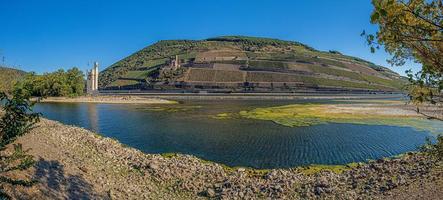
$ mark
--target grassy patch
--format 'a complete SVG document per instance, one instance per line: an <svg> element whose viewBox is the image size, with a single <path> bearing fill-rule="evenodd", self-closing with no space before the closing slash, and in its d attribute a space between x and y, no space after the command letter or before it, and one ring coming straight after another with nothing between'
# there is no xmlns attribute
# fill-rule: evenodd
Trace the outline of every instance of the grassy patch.
<svg viewBox="0 0 443 200"><path fill-rule="evenodd" d="M117 80L113 82L109 85L112 86L120 86L135 85L139 83L138 81L132 80Z"/></svg>
<svg viewBox="0 0 443 200"><path fill-rule="evenodd" d="M222 113L218 114L212 117L212 118L217 119L222 119L220 120L228 119L232 119L236 118L236 117L235 113Z"/></svg>
<svg viewBox="0 0 443 200"><path fill-rule="evenodd" d="M336 69L329 67L320 66L314 65L312 65L308 67L316 73L320 73L332 75L343 77L347 77L356 80L364 80L362 76L359 73L342 70Z"/></svg>
<svg viewBox="0 0 443 200"><path fill-rule="evenodd" d="M340 174L344 172L345 171L349 170L358 165L316 165L310 165L308 166L300 167L296 168L302 173L306 175L311 175L324 171L330 171L334 173Z"/></svg>
<svg viewBox="0 0 443 200"><path fill-rule="evenodd" d="M128 78L143 79L147 78L150 71L148 70L144 71L128 71L128 73L122 78Z"/></svg>
<svg viewBox="0 0 443 200"><path fill-rule="evenodd" d="M401 80L391 80L378 77L375 76L365 75L362 77L367 81L369 82L378 84L383 85L390 86L398 89L402 89L405 85L405 82Z"/></svg>
<svg viewBox="0 0 443 200"><path fill-rule="evenodd" d="M159 155L163 156L162 157L170 159L171 158L179 157L178 156L178 154L176 153L163 153Z"/></svg>

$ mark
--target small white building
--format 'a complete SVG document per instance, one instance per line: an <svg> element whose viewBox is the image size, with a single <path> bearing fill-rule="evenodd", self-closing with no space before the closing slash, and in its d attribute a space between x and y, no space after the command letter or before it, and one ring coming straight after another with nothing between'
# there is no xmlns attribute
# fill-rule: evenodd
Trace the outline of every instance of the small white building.
<svg viewBox="0 0 443 200"><path fill-rule="evenodd" d="M94 62L94 66L93 69L87 71L87 82L86 86L87 90L87 94L94 94L98 93L98 77L99 73L98 68L98 62Z"/></svg>
<svg viewBox="0 0 443 200"><path fill-rule="evenodd" d="M170 63L170 66L169 66L172 70L176 70L180 68L181 67L179 59L179 57L180 56L176 55L174 60L173 58Z"/></svg>

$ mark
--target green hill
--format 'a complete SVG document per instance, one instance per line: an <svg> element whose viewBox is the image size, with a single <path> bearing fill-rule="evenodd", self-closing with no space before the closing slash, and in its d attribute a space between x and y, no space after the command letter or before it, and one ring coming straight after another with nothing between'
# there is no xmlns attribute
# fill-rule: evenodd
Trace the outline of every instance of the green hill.
<svg viewBox="0 0 443 200"><path fill-rule="evenodd" d="M238 36L226 36L201 40L172 40L160 41L129 56L110 66L101 73L99 79L99 86L103 89L175 89L208 90L241 91L249 90L258 91L282 91L302 89L313 90L367 90L400 91L406 80L389 69L358 58L344 55L337 51L322 52L297 42L265 38ZM173 61L177 55L179 59L180 67L174 67Z"/></svg>
<svg viewBox="0 0 443 200"><path fill-rule="evenodd" d="M19 70L10 68L2 67L0 65L0 91L10 91L13 87L16 82L26 74L26 72Z"/></svg>

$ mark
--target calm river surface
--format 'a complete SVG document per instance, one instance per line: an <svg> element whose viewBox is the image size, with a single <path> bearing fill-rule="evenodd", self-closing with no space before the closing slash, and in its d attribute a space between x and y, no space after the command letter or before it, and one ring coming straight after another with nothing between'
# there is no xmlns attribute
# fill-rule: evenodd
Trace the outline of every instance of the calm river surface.
<svg viewBox="0 0 443 200"><path fill-rule="evenodd" d="M259 168L293 167L302 165L317 164L342 164L361 161L395 155L415 150L422 145L427 137L434 138L432 134L426 131L421 131L411 128L379 125L325 124L306 127L290 128L267 121L244 119L218 120L211 117L219 113L234 112L261 107L284 105L303 102L297 101L193 101L175 105L162 106L144 105L102 104L74 103L44 103L36 106L36 111L43 113L44 117L67 124L83 127L100 133L105 136L114 138L127 145L141 150L147 153L160 153L177 152L187 154L191 154L204 159L226 164L230 166L245 166Z"/></svg>

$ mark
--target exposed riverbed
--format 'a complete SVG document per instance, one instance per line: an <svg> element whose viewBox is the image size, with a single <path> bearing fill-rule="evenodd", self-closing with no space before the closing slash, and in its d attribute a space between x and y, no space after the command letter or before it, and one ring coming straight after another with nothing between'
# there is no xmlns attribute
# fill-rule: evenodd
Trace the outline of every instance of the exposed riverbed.
<svg viewBox="0 0 443 200"><path fill-rule="evenodd" d="M38 181L31 187L3 185L4 191L15 199L181 199L270 199L436 199L442 197L443 173L442 162L420 153L409 153L400 157L386 160L382 159L364 164L354 164L347 166L318 166L298 168L266 170L257 170L241 168L228 168L216 163L208 162L189 155L169 155L145 154L135 149L126 147L114 140L98 136L94 133L77 127L67 126L60 123L44 119L39 123L37 128L17 140L29 154L34 156L36 163L34 167L25 171L17 171L5 174L5 176Z"/></svg>
<svg viewBox="0 0 443 200"><path fill-rule="evenodd" d="M415 150L425 142L426 138L435 138L433 133L443 128L441 122L423 119L412 111L398 109L405 104L397 99L389 100L334 101L326 100L308 100L274 101L259 100L239 101L188 101L170 105L157 105L135 104L131 105L78 103L49 103L39 104L36 110L42 112L45 117L68 124L84 127L116 139L124 144L138 149L146 153L177 153L190 154L208 160L232 166L244 166L256 168L285 168L315 164L343 164L387 157ZM311 104L315 106L341 106L348 114L373 115L384 111L392 116L382 118L364 119L357 121L324 120L308 126L288 126L283 122L299 122L292 110L284 110L275 118L260 114L257 110L271 111L282 106L293 105L305 106ZM388 111L396 109L396 114ZM337 116L336 112L327 116ZM329 111L334 111L327 107Z"/></svg>

